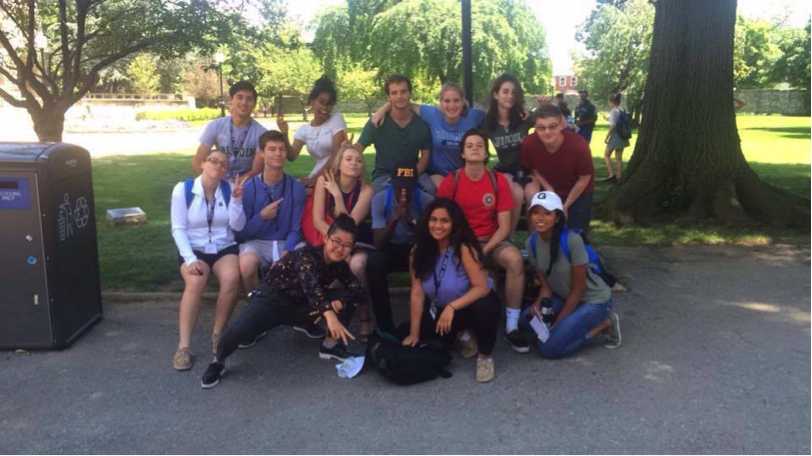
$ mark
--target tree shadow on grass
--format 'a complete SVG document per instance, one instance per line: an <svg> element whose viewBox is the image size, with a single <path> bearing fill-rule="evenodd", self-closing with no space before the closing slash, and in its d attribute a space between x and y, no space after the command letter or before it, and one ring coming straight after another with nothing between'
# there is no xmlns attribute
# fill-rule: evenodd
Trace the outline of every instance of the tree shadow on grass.
<svg viewBox="0 0 812 456"><path fill-rule="evenodd" d="M810 139L811 136L809 127L750 127L745 130L756 130L780 134L781 137L793 139Z"/></svg>

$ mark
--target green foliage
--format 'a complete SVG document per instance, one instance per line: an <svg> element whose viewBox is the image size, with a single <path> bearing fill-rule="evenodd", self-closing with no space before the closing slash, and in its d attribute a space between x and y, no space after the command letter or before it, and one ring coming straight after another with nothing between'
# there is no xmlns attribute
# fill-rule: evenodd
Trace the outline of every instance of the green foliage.
<svg viewBox="0 0 812 456"><path fill-rule="evenodd" d="M810 66L810 22L808 21L806 27L802 29L788 29L780 36L777 45L782 54L774 63L771 74L771 79L779 83L784 82L795 88L810 90L810 76L812 72Z"/></svg>
<svg viewBox="0 0 812 456"><path fill-rule="evenodd" d="M304 120L307 116L307 98L312 88L314 81L323 75L320 63L310 49L303 47L290 51L268 44L257 54L259 67L262 77L257 86L260 97L270 99L284 95L295 97L300 101Z"/></svg>
<svg viewBox="0 0 812 456"><path fill-rule="evenodd" d="M130 85L130 89L133 93L144 94L155 93L158 87L159 79L156 63L153 57L147 54L138 54L130 63L127 68L127 73Z"/></svg>
<svg viewBox="0 0 812 456"><path fill-rule="evenodd" d="M220 110L215 108L203 108L199 109L183 109L169 110L147 111L138 111L136 114L136 120L175 120L187 122L204 121L212 120L220 117Z"/></svg>
<svg viewBox="0 0 812 456"><path fill-rule="evenodd" d="M580 81L588 81L591 97L603 106L611 93L621 91L624 95L626 105L634 111L638 110L642 103L649 62L649 57L654 21L654 8L648 0L631 0L624 2L599 4L575 36L586 46L589 55L575 62Z"/></svg>
<svg viewBox="0 0 812 456"><path fill-rule="evenodd" d="M364 70L359 66L352 66L342 70L337 79L338 94L340 99L353 100L359 100L363 102L367 108L368 115L371 115L373 107L381 100L386 97L382 89L382 85L376 81L377 70Z"/></svg>
<svg viewBox="0 0 812 456"><path fill-rule="evenodd" d="M734 45L734 86L738 89L752 89L769 88L774 84L771 79L771 69L775 61L780 57L781 51L773 42L773 35L776 27L768 22L761 20L752 20L739 15L736 23Z"/></svg>
<svg viewBox="0 0 812 456"><path fill-rule="evenodd" d="M316 30L313 46L314 51L323 64L327 74L338 75L350 61L368 69L378 68L378 81L395 72L407 74L415 81L420 80L433 97L436 85L447 81L462 82L461 44L461 14L459 1L450 0L406 0L398 2L359 0L326 9L316 20ZM472 3L472 41L475 97L483 98L491 80L504 71L512 72L520 78L528 91L533 92L546 87L551 71L544 38L544 30L524 3L517 0L483 0Z"/></svg>

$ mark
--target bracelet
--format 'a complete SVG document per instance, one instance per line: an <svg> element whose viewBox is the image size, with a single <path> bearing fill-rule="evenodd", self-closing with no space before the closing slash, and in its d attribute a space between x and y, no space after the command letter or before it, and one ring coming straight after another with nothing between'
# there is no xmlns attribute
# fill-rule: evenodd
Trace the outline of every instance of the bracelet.
<svg viewBox="0 0 812 456"><path fill-rule="evenodd" d="M448 308L449 307L456 312L457 309L451 304L448 304Z"/></svg>

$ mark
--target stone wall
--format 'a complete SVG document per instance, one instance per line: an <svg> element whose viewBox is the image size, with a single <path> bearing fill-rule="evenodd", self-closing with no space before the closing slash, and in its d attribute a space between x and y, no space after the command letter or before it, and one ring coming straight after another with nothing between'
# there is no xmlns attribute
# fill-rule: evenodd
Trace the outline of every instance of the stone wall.
<svg viewBox="0 0 812 456"><path fill-rule="evenodd" d="M738 112L758 114L776 114L796 116L810 116L810 92L806 90L743 90L735 92L734 96L743 101L746 105Z"/></svg>

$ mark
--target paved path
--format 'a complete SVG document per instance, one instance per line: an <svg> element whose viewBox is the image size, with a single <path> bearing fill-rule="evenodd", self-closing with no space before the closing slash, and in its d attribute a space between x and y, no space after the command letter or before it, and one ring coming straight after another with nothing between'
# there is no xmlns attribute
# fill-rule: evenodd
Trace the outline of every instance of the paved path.
<svg viewBox="0 0 812 456"><path fill-rule="evenodd" d="M315 343L285 327L275 331L254 348L236 353L220 386L203 392L198 383L206 362L212 303L207 303L193 346L199 357L191 372L177 373L170 368L176 338L177 301L107 303L105 319L68 350L21 355L0 352L0 453L810 453L810 249L721 247L663 248L613 248L606 251L612 265L620 270L633 291L616 297L616 309L622 317L624 345L614 352L594 345L567 359L553 362L511 352L500 338L495 352L497 375L492 384L476 384L473 361L455 359L451 367L455 377L406 388L388 384L371 371L351 380L338 379L332 362L318 360ZM405 300L398 300L400 314L405 316Z"/></svg>

